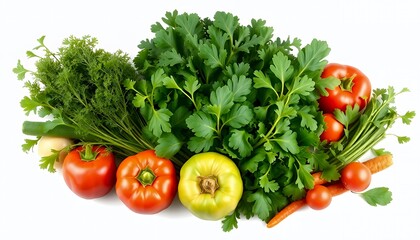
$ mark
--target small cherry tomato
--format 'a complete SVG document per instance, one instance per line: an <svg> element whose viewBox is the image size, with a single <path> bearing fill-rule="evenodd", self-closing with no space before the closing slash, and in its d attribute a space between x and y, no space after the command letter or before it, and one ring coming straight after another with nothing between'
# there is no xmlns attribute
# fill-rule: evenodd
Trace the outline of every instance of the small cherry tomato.
<svg viewBox="0 0 420 240"><path fill-rule="evenodd" d="M321 141L325 140L329 142L333 142L337 141L341 139L344 133L344 126L337 120L336 119L333 114L329 113L325 113L324 115L323 113L325 124L326 124L326 128L322 134L320 136Z"/></svg>
<svg viewBox="0 0 420 240"><path fill-rule="evenodd" d="M370 184L371 180L371 172L369 168L362 163L358 162L351 162L342 169L341 174L341 181L346 188L351 191L356 192L360 192L366 189L367 189Z"/></svg>
<svg viewBox="0 0 420 240"><path fill-rule="evenodd" d="M328 188L322 185L315 185L313 189L308 190L307 194L306 195L306 201L307 203L312 209L319 210L323 209L329 206L332 200L332 196Z"/></svg>
<svg viewBox="0 0 420 240"><path fill-rule="evenodd" d="M113 153L108 151L104 146L95 146L87 145L85 146L80 146L70 151L64 159L62 169L62 174L67 185L74 193L83 198L90 199L101 197L107 194L114 186L116 179L115 175L116 171L116 166Z"/></svg>

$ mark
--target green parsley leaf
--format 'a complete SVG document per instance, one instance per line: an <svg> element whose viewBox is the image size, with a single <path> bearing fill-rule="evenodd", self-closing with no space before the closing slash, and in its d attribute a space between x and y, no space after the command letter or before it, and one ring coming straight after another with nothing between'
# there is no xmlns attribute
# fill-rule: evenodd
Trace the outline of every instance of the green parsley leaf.
<svg viewBox="0 0 420 240"><path fill-rule="evenodd" d="M238 130L234 129L231 131L231 135L229 138L229 147L239 151L239 153L242 158L247 157L251 154L253 149L251 144L250 144L249 140L251 136L250 134L243 130Z"/></svg>
<svg viewBox="0 0 420 240"><path fill-rule="evenodd" d="M238 129L248 124L253 118L253 113L251 109L248 106L244 105L235 104L228 113L222 116L222 120L224 124Z"/></svg>
<svg viewBox="0 0 420 240"><path fill-rule="evenodd" d="M38 139L24 139L25 143L23 144L22 145L22 151L24 152L28 152L33 149L34 145L35 147L38 142Z"/></svg>
<svg viewBox="0 0 420 240"><path fill-rule="evenodd" d="M219 67L224 68L225 66L227 55L227 51L224 49L219 49L213 44L210 45L206 44L201 44L199 47L199 56L203 58L205 64L212 68L216 68Z"/></svg>
<svg viewBox="0 0 420 240"><path fill-rule="evenodd" d="M298 52L297 57L300 67L300 71L301 73L306 71L307 70L312 71L316 71L320 69L323 69L327 63L327 61L323 59L329 54L330 50L327 43L325 41L321 41L316 39L313 39L310 44L305 46L302 50Z"/></svg>
<svg viewBox="0 0 420 240"><path fill-rule="evenodd" d="M250 157L252 158L245 158L245 159L241 161L239 166L241 170L245 172L248 171L252 173L253 173L256 171L257 171L259 163L265 160L267 152L263 149L261 148L257 148L259 149L255 150L253 156Z"/></svg>
<svg viewBox="0 0 420 240"><path fill-rule="evenodd" d="M216 127L216 121L208 114L202 111L199 111L194 113L186 119L186 123L189 129L190 129L194 132L197 137L202 137L207 139L211 138L214 133L217 132Z"/></svg>
<svg viewBox="0 0 420 240"><path fill-rule="evenodd" d="M214 141L215 137L214 136L207 138L194 136L192 137L191 137L187 144L190 151L196 153L202 152L206 152L210 150L210 148L214 145Z"/></svg>
<svg viewBox="0 0 420 240"><path fill-rule="evenodd" d="M325 78L316 78L315 81L315 87L318 92L323 96L328 96L328 91L325 89L328 89L332 90L336 87L340 85L341 81L337 78L332 76Z"/></svg>
<svg viewBox="0 0 420 240"><path fill-rule="evenodd" d="M282 85L284 85L286 81L290 78L293 73L294 70L288 57L281 52L278 52L272 59L273 63L274 64L270 65L270 69L275 75L282 83Z"/></svg>
<svg viewBox="0 0 420 240"><path fill-rule="evenodd" d="M58 158L60 153L61 152L57 151L52 150L53 153L51 155L43 157L40 159L40 163L39 165L41 169L46 169L50 172L52 173L56 172L56 168L55 170L54 165Z"/></svg>
<svg viewBox="0 0 420 240"><path fill-rule="evenodd" d="M283 150L289 152L293 154L295 154L299 152L299 148L296 137L297 137L297 133L290 130L287 131L279 136L275 135L277 136L269 141L271 141L274 142L280 146Z"/></svg>
<svg viewBox="0 0 420 240"><path fill-rule="evenodd" d="M239 211L235 210L234 212L226 216L222 221L222 228L224 232L228 232L232 230L234 228L238 228L238 223L237 219L241 218L240 217L240 215Z"/></svg>
<svg viewBox="0 0 420 240"><path fill-rule="evenodd" d="M149 121L148 128L156 137L160 137L163 132L170 132L171 130L170 117L172 116L172 112L169 111L171 110L165 109L159 109L155 111L154 110Z"/></svg>
<svg viewBox="0 0 420 240"><path fill-rule="evenodd" d="M215 13L214 18L214 26L224 31L228 34L229 38L233 40L234 38L234 33L236 29L239 25L239 19L237 16L233 16L233 14L220 11L219 11Z"/></svg>
<svg viewBox="0 0 420 240"><path fill-rule="evenodd" d="M34 100L27 96L24 96L20 102L20 105L23 109L26 115L29 115L31 112L36 113L37 111L38 106L42 105L38 102Z"/></svg>
<svg viewBox="0 0 420 240"><path fill-rule="evenodd" d="M291 87L289 95L290 94L296 94L306 96L310 95L314 90L314 88L315 82L310 78L306 75L301 78L298 78L293 81L293 85Z"/></svg>
<svg viewBox="0 0 420 240"><path fill-rule="evenodd" d="M171 133L163 133L159 139L158 138L158 143L155 148L157 156L164 157L164 158L171 159L181 148L183 143L173 134Z"/></svg>
<svg viewBox="0 0 420 240"><path fill-rule="evenodd" d="M231 79L228 80L227 85L232 93L233 93L233 101L236 102L242 102L246 101L246 97L251 91L252 80L244 75L240 75L239 78L237 75L233 75Z"/></svg>
<svg viewBox="0 0 420 240"><path fill-rule="evenodd" d="M28 71L30 70L25 69L21 63L21 62L19 59L17 65L14 69L13 67L13 71L16 75L17 73L17 79L19 80L23 80L25 77L26 73L30 72Z"/></svg>
<svg viewBox="0 0 420 240"><path fill-rule="evenodd" d="M300 126L309 128L311 131L315 131L318 127L318 123L316 120L314 115L310 113L312 109L311 108L310 106L303 106L298 112L297 110L297 114L302 118Z"/></svg>
<svg viewBox="0 0 420 240"><path fill-rule="evenodd" d="M413 111L408 111L403 115L401 117L403 123L408 125L411 124L412 119L415 117L416 113Z"/></svg>
<svg viewBox="0 0 420 240"><path fill-rule="evenodd" d="M219 87L214 91L211 92L210 97L210 101L211 105L209 106L208 107L208 111L213 114L219 119L220 119L221 115L226 113L230 110L234 103L233 100L234 95L233 94L229 87L225 85L226 86L220 87Z"/></svg>
<svg viewBox="0 0 420 240"><path fill-rule="evenodd" d="M259 183L260 187L264 189L264 192L268 193L269 192L274 192L278 190L279 188L279 184L274 180L269 180L267 174L265 174L259 178Z"/></svg>
<svg viewBox="0 0 420 240"><path fill-rule="evenodd" d="M375 206L379 205L384 206L388 204L392 201L392 193L393 192L389 191L389 188L383 187L377 187L364 192L360 194L365 201L371 206Z"/></svg>
<svg viewBox="0 0 420 240"><path fill-rule="evenodd" d="M258 189L256 192L252 193L247 197L247 201L251 203L253 203L252 208L253 212L257 214L257 216L261 219L267 219L270 215L271 210L272 212L272 202L268 195L264 193L262 189Z"/></svg>

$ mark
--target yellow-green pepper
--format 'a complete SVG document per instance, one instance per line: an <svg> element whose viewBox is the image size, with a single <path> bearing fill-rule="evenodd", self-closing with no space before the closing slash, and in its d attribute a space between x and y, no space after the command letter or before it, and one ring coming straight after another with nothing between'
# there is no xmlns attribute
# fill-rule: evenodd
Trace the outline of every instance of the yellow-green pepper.
<svg viewBox="0 0 420 240"><path fill-rule="evenodd" d="M243 193L243 184L240 172L235 163L229 158L219 153L214 152L198 153L193 156L184 163L180 171L180 178L178 186L178 196L182 204L194 215L202 219L209 220L218 220L226 216L234 211Z"/></svg>

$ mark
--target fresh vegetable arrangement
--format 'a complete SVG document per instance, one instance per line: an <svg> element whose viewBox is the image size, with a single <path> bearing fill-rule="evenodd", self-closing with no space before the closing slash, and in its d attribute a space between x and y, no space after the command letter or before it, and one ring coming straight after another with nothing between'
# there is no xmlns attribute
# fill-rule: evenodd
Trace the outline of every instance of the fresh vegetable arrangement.
<svg viewBox="0 0 420 240"><path fill-rule="evenodd" d="M24 67L19 60L14 70L19 80L27 79L24 86L29 92L20 103L27 115L36 114L46 121L24 121L22 132L35 138L27 139L22 150L29 151L47 137L67 139L66 144L52 144L50 154L41 154L40 167L54 173L60 155L68 153L63 164L63 177L69 176L67 159L79 157L82 150L106 149L114 164L114 178L106 183L116 186L117 197L132 210L139 213L157 213L169 207L177 193L182 204L197 217L210 220L222 220L223 230L228 231L238 227L238 218L257 217L272 227L290 214L306 204L315 209L326 208L335 196L348 190L362 194L371 205L387 205L391 200L391 193L386 187L368 190L371 175L390 166L389 161L380 165L360 163L361 157L371 151L380 158L393 156L389 152L375 148L398 119L409 125L416 112L397 113L395 98L409 89L396 90L391 86L386 89L375 89L366 75L360 70L352 66L328 62L327 58L330 51L327 42L316 39L307 44L296 38L274 38L274 29L266 25L266 21L253 19L249 25L241 25L238 17L226 12L216 12L213 19L200 18L197 14L167 12L163 20L152 25L153 38L140 41L138 54L133 60L121 51L111 53L97 47L97 39L89 36L78 38L71 35L56 52L46 46L44 36L38 39L38 45L26 55L36 60L34 71ZM75 178L94 184L93 174ZM410 137L398 136L398 143L408 142ZM68 184L71 190L78 185Z"/></svg>

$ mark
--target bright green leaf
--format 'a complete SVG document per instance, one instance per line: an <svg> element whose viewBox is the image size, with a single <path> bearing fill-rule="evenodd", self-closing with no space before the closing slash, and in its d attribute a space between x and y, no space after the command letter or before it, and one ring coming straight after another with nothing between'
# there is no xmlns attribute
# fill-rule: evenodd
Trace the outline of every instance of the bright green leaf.
<svg viewBox="0 0 420 240"><path fill-rule="evenodd" d="M138 93L134 96L134 97L132 101L132 102L135 107L141 108L145 106L145 101L147 98L147 96L142 95L144 94Z"/></svg>
<svg viewBox="0 0 420 240"><path fill-rule="evenodd" d="M23 109L26 115L29 115L31 111L32 112L36 113L38 105L39 107L40 105L41 104L37 102L27 96L26 96L20 101L20 105Z"/></svg>
<svg viewBox="0 0 420 240"><path fill-rule="evenodd" d="M379 205L384 206L388 204L392 201L392 193L393 192L389 191L389 188L383 187L377 187L361 193L362 198L371 206L375 206Z"/></svg>
<svg viewBox="0 0 420 240"><path fill-rule="evenodd" d="M212 68L216 68L219 67L224 68L227 55L227 51L223 48L224 49L217 49L217 47L213 44L209 45L205 44L201 44L199 48L199 56L203 58L205 64Z"/></svg>
<svg viewBox="0 0 420 240"><path fill-rule="evenodd" d="M323 96L327 96L329 95L327 89L333 90L335 87L339 86L341 82L338 78L330 76L331 77L323 78L316 78L315 81L315 87L322 97Z"/></svg>
<svg viewBox="0 0 420 240"><path fill-rule="evenodd" d="M315 131L318 127L318 123L315 119L315 116L309 112L311 111L311 110L309 106L304 106L298 111L297 112L298 114L301 118L301 122L300 126L309 128L311 131Z"/></svg>
<svg viewBox="0 0 420 240"><path fill-rule="evenodd" d="M306 75L301 78L294 79L293 84L289 90L290 91L289 94L297 94L305 96L311 95L314 90L315 82L310 78Z"/></svg>
<svg viewBox="0 0 420 240"><path fill-rule="evenodd" d="M235 129L231 131L232 133L230 137L229 138L229 147L239 151L240 156L243 158L248 157L252 152L253 148L249 141L249 140L251 136L250 134L243 130L237 130Z"/></svg>
<svg viewBox="0 0 420 240"><path fill-rule="evenodd" d="M28 152L33 149L34 145L35 147L38 142L38 139L24 139L25 143L20 147L22 147L22 151L24 152Z"/></svg>
<svg viewBox="0 0 420 240"><path fill-rule="evenodd" d="M229 87L225 85L226 86L220 87L219 87L214 91L211 92L210 97L210 102L212 105L208 107L209 111L210 112L218 117L219 117L223 114L227 113L230 110L234 103L233 100L233 94Z"/></svg>
<svg viewBox="0 0 420 240"><path fill-rule="evenodd" d="M212 136L216 131L216 121L208 114L204 112L200 111L198 111L193 114L186 119L186 121L188 128L192 130L195 134L198 137L202 137L206 139L208 139L212 137Z"/></svg>
<svg viewBox="0 0 420 240"><path fill-rule="evenodd" d="M244 105L235 104L227 114L223 115L222 119L224 124L230 126L234 128L240 128L248 124L253 118L253 113L251 109L248 106Z"/></svg>
<svg viewBox="0 0 420 240"><path fill-rule="evenodd" d="M289 130L282 135L278 136L271 140L272 141L276 143L285 151L295 154L299 152L299 147L296 138L297 134L296 133Z"/></svg>
<svg viewBox="0 0 420 240"><path fill-rule="evenodd" d="M293 73L293 66L291 66L291 62L288 57L281 52L279 52L272 58L273 63L274 64L270 65L270 69L275 75L283 84L290 78Z"/></svg>
<svg viewBox="0 0 420 240"><path fill-rule="evenodd" d="M268 193L269 192L274 192L278 190L279 188L279 184L274 180L269 180L267 175L264 175L259 178L259 183L260 187L264 189L264 192Z"/></svg>
<svg viewBox="0 0 420 240"><path fill-rule="evenodd" d="M230 39L234 39L234 33L236 29L239 25L239 18L230 13L222 12L223 11L219 11L215 13L214 18L214 26L218 27L224 31L229 35Z"/></svg>
<svg viewBox="0 0 420 240"><path fill-rule="evenodd" d="M163 133L159 139L158 138L158 143L155 148L156 152L157 155L161 157L169 159L173 157L176 153L178 153L181 148L183 144L174 134L170 133Z"/></svg>
<svg viewBox="0 0 420 240"><path fill-rule="evenodd" d="M252 157L241 161L240 163L240 167L242 171L248 171L252 173L254 173L258 168L258 164L266 159L266 151L263 150L265 149L259 148L256 150L255 150Z"/></svg>
<svg viewBox="0 0 420 240"><path fill-rule="evenodd" d="M23 80L25 77L26 73L30 72L28 71L30 70L25 69L21 63L21 62L19 59L17 65L14 69L13 67L13 71L16 75L17 73L17 79L19 80Z"/></svg>
<svg viewBox="0 0 420 240"><path fill-rule="evenodd" d="M300 72L304 72L307 70L312 71L316 71L324 68L327 63L327 61L323 59L329 55L330 49L327 44L327 42L318 40L317 39L313 39L310 44L306 45L302 50L298 52L297 58L300 66Z"/></svg>
<svg viewBox="0 0 420 240"><path fill-rule="evenodd" d="M251 91L252 80L250 78L246 78L246 76L242 75L238 77L237 75L233 75L231 79L228 80L227 85L233 94L233 101L238 102L242 102L246 101L247 97L247 96Z"/></svg>
<svg viewBox="0 0 420 240"><path fill-rule="evenodd" d="M192 137L191 137L187 144L190 151L196 153L202 152L206 152L210 150L214 143L214 137L211 137L207 138L194 136Z"/></svg>
<svg viewBox="0 0 420 240"><path fill-rule="evenodd" d="M256 213L259 218L262 219L266 219L270 216L270 212L272 209L271 204L272 206L272 202L268 195L264 193L262 189L260 189L255 192L249 195L246 200L251 203L253 203L252 209L254 213Z"/></svg>
<svg viewBox="0 0 420 240"><path fill-rule="evenodd" d="M153 111L148 127L151 132L157 137L160 137L163 132L170 132L171 130L171 125L169 121L171 116L172 116L172 112L170 112L170 110L162 108L156 111Z"/></svg>

